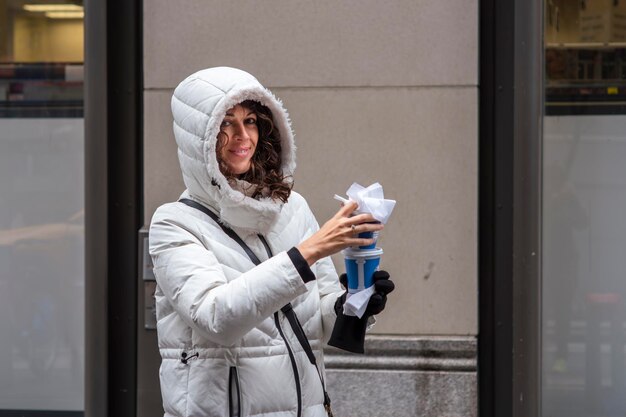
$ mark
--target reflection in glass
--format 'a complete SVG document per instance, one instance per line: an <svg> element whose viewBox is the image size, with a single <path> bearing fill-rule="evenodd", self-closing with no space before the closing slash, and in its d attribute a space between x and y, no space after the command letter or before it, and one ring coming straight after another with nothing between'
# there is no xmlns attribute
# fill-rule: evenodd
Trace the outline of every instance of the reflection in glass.
<svg viewBox="0 0 626 417"><path fill-rule="evenodd" d="M626 415L625 357L626 285L626 148L626 0L546 0L545 54L546 74L546 116L544 120L543 155L543 192L542 341L542 415L546 417L575 416L609 417Z"/></svg>
<svg viewBox="0 0 626 417"><path fill-rule="evenodd" d="M0 2L0 196L0 347L0 410L54 410L83 411L84 345L84 211L83 44L82 2L58 1L53 2L6 0ZM53 12L74 12L65 16Z"/></svg>
<svg viewBox="0 0 626 417"><path fill-rule="evenodd" d="M0 208L0 408L41 409L82 409L83 374L84 270L83 158L83 119L0 119L0 193L3 197Z"/></svg>
<svg viewBox="0 0 626 417"><path fill-rule="evenodd" d="M626 116L570 116L546 117L544 121L543 242L543 416L613 416L626 414L624 378L626 374L624 326L625 320L624 297L626 290L626 167L626 157Z"/></svg>

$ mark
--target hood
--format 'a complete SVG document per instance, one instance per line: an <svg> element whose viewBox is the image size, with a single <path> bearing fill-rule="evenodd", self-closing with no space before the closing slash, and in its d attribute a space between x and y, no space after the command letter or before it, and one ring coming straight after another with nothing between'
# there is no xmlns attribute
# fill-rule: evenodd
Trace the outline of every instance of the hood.
<svg viewBox="0 0 626 417"><path fill-rule="evenodd" d="M191 75L181 82L174 91L171 103L174 133L178 149L178 155L183 177L189 196L215 209L225 224L255 233L265 233L275 222L284 203L268 198L254 199L231 187L224 175L220 172L216 156L217 136L223 119L227 110L246 100L256 100L271 110L275 126L280 132L282 144L282 169L285 176L292 176L295 168L295 145L288 115L281 102L269 90L265 88L251 75L239 69L224 67L218 67L202 70Z"/></svg>

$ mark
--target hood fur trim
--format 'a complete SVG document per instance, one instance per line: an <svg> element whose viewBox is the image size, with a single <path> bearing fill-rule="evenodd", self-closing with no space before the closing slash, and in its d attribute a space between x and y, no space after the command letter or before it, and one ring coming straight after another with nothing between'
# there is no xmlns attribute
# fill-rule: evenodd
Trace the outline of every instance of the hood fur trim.
<svg viewBox="0 0 626 417"><path fill-rule="evenodd" d="M190 195L194 198L219 210L221 219L229 225L255 232L265 232L272 226L282 207L282 202L268 198L254 199L231 187L219 168L216 155L217 136L226 111L245 100L256 100L271 110L276 128L280 131L282 144L282 168L285 176L292 176L295 169L295 143L288 114L279 99L248 73L234 68L219 67L200 71L186 78L176 89L172 98L172 111L174 118L174 131L179 150L179 159L184 180Z"/></svg>

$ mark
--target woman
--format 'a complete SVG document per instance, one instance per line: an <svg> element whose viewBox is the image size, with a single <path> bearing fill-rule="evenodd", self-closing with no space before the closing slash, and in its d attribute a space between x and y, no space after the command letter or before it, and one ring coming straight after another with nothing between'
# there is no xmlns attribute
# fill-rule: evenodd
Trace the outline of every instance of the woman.
<svg viewBox="0 0 626 417"><path fill-rule="evenodd" d="M187 189L178 202L163 205L155 211L150 230L150 250L158 286L156 292L159 346L162 359L160 374L165 416L325 416L322 347L330 335L345 298L329 255L349 246L369 244L370 240L355 237L358 232L381 230L383 225L369 223L374 219L369 215L350 216L357 205L347 204L320 229L305 200L292 189L291 176L295 167L295 148L287 114L280 102L251 75L238 69L221 67L200 71L188 77L176 88L172 100L175 134L181 168ZM391 281L380 279L388 285L372 299L369 315L384 309L385 295L394 288ZM313 353L309 353L301 340L286 305L292 306Z"/></svg>

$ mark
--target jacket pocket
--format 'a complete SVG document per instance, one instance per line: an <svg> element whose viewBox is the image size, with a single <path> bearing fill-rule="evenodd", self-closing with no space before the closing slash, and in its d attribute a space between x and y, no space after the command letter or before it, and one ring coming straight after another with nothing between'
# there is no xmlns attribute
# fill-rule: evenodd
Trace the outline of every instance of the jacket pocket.
<svg viewBox="0 0 626 417"><path fill-rule="evenodd" d="M229 396L229 417L241 417L241 395L240 388L238 371L236 367L232 366L229 371L229 390L228 388Z"/></svg>

